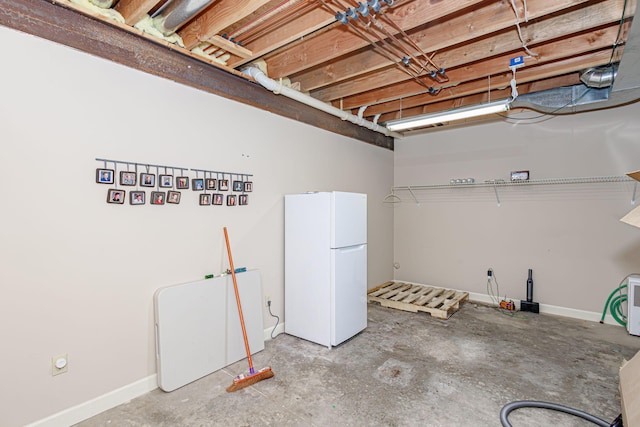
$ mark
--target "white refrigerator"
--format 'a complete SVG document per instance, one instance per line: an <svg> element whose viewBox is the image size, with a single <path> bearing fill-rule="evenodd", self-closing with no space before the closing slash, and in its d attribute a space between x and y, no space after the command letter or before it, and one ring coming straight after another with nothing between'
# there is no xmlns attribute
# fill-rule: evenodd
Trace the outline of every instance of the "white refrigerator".
<svg viewBox="0 0 640 427"><path fill-rule="evenodd" d="M284 324L286 333L330 347L338 345L366 328L367 322L367 194L339 192L314 192L309 193L285 195L285 313Z"/></svg>

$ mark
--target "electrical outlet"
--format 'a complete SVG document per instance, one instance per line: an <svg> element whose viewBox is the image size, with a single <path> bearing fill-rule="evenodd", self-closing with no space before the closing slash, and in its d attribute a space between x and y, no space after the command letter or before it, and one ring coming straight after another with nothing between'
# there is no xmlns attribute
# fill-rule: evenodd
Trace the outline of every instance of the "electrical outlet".
<svg viewBox="0 0 640 427"><path fill-rule="evenodd" d="M268 294L268 296L265 296L265 306L267 306L268 308L270 301L271 303L271 298Z"/></svg>
<svg viewBox="0 0 640 427"><path fill-rule="evenodd" d="M64 354L52 357L52 376L55 376L64 373L68 371L68 354Z"/></svg>

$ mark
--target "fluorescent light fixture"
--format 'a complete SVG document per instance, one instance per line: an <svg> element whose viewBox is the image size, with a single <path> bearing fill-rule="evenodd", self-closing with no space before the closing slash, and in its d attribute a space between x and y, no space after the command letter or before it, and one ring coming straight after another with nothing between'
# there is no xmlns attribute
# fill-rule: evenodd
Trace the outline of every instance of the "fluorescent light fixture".
<svg viewBox="0 0 640 427"><path fill-rule="evenodd" d="M489 103L459 108L431 114L427 114L389 121L385 124L390 131L398 131L419 128L434 124L458 120L473 117L508 111L511 99L506 99Z"/></svg>

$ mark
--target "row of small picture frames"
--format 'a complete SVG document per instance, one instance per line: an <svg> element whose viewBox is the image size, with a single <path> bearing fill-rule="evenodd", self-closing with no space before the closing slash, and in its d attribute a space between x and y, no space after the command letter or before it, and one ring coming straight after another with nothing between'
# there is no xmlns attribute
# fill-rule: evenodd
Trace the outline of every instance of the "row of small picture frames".
<svg viewBox="0 0 640 427"><path fill-rule="evenodd" d="M147 203L147 190L149 190L149 204L155 205L174 204L180 204L183 192L181 190L191 190L198 193L198 202L200 206L237 206L248 205L248 196L253 190L252 174L239 173L189 168L166 165L160 165L96 158L96 161L103 162L103 168L96 168L96 183L114 186L107 190L107 203L116 204L125 204L128 195L128 204L133 205L143 205ZM189 170L194 171L197 177L192 178L184 172Z"/></svg>

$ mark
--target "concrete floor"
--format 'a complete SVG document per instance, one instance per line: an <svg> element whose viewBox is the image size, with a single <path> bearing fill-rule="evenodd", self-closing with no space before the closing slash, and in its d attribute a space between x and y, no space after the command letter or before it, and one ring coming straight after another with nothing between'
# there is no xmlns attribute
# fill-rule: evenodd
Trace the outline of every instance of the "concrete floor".
<svg viewBox="0 0 640 427"><path fill-rule="evenodd" d="M246 371L246 361L241 361L171 393L156 390L77 425L81 427L108 426L478 426L500 426L499 412L504 405L515 400L543 400L582 410L610 422L621 412L618 388L618 371L623 359L630 359L640 348L640 338L628 335L623 327L539 314L522 313L510 318L493 308L466 302L449 320L437 320L424 313L410 313L370 304L368 310L369 325L365 331L332 350L285 334L265 343L267 348L254 357L254 367L271 366L276 376L234 393L224 391L235 375ZM519 409L508 417L513 426L582 426L594 424L562 413L539 409Z"/></svg>

